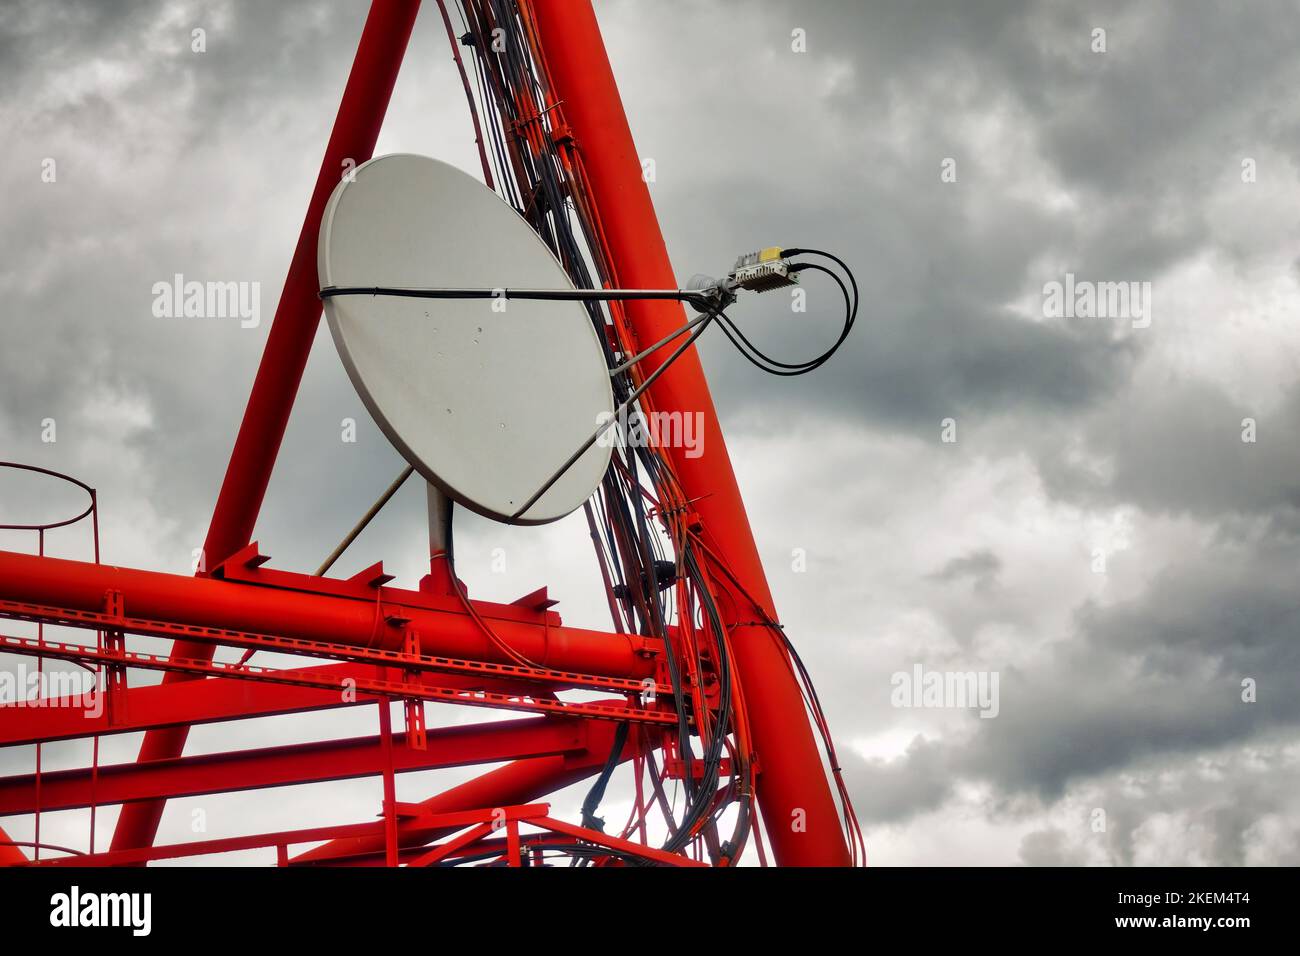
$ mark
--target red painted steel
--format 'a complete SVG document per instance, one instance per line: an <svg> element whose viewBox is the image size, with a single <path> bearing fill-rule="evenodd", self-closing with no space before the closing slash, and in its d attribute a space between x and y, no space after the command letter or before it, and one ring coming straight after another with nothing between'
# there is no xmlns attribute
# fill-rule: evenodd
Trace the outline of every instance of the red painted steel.
<svg viewBox="0 0 1300 956"><path fill-rule="evenodd" d="M545 64L563 120L572 132L610 253L616 287L654 289L678 286L590 0L525 0L534 12ZM759 617L746 600L734 593L722 606L744 692L760 769L757 793L778 863L789 865L848 865L850 861L838 814L796 678L784 649L766 627L744 626ZM703 415L703 455L693 459L684 447L665 449L687 497L695 502L709 544L771 620L777 620L773 602L699 358L694 347L678 359L649 390L655 411ZM643 345L653 343L685 324L683 307L677 302L643 300L626 303L626 312ZM668 350L661 350L641 362L641 375L650 376L666 358Z"/></svg>
<svg viewBox="0 0 1300 956"><path fill-rule="evenodd" d="M43 810L77 809L96 801L101 805L267 788L381 775L384 762L379 736L372 736L175 758L147 763L131 763L99 767L97 782L92 782L89 768L43 773L40 801ZM394 772L400 773L503 761L586 754L590 732L580 720L529 718L429 729L426 750L411 749L400 734L393 741ZM37 801L34 774L0 778L0 816L31 813Z"/></svg>
<svg viewBox="0 0 1300 956"><path fill-rule="evenodd" d="M373 702L373 698L360 693L356 701L342 702L338 693L314 688L260 685L223 677L181 685L154 685L129 688L123 713L110 722L107 709L97 715L88 712L84 698L52 697L38 707L0 707L0 714L21 710L21 720L0 720L0 747L119 733L137 732L180 724L197 724L310 711ZM377 667L344 663L313 669L332 671L341 681L351 676L376 677Z"/></svg>
<svg viewBox="0 0 1300 956"><path fill-rule="evenodd" d="M452 839L429 850L410 862L410 867L425 867L434 865L450 856L455 852L464 850L493 832L493 827L491 823L484 823ZM397 850L395 846L392 851L392 857L394 861L391 865L396 865Z"/></svg>
<svg viewBox="0 0 1300 956"><path fill-rule="evenodd" d="M690 867L703 867L707 864L656 849L647 847L606 834L547 817L535 820L536 824L556 832L609 848L634 853L645 858L668 865Z"/></svg>
<svg viewBox="0 0 1300 956"><path fill-rule="evenodd" d="M481 681L472 687L434 685L429 679L397 680L386 677L350 679L352 691L397 699L449 703L458 705L642 723L673 727L679 722L676 713L630 705L619 699L612 702L569 702L556 699L553 694L539 687L503 693L484 687ZM337 673L330 668L282 669L167 656L142 654L115 649L99 650L81 645L0 634L0 652L100 665L184 673L199 677L226 676L246 681L315 688L339 693L343 686Z"/></svg>
<svg viewBox="0 0 1300 956"><path fill-rule="evenodd" d="M207 632L207 640L239 646L240 632L393 651L403 648L406 629L419 633L424 654L473 661L493 661L506 665L510 660L490 642L461 605L414 592L384 587L367 598L257 586L212 578L199 578L0 551L0 601L18 601L93 614L104 613L106 593L119 592L129 617L125 629L151 633L150 622L193 626ZM500 638L537 665L558 670L639 680L654 674L652 652L658 642L638 636L607 633L554 624L555 617L532 616L508 605L474 604ZM181 645L202 648L186 659L210 658L212 645L193 640L178 642L174 652L179 658ZM291 644L274 649L293 652ZM432 602L446 601L440 610Z"/></svg>
<svg viewBox="0 0 1300 956"><path fill-rule="evenodd" d="M458 837L410 856L409 865L424 866L487 849L514 867L522 864L520 851L524 845L535 848L559 836L573 838L640 857L650 862L677 867L698 867L704 864L556 820L547 816L549 805L543 803L437 814L421 812L417 823L444 831L471 828ZM43 862L49 866L119 866L190 856L216 854L274 847L283 854L289 845L375 834L382 829L384 823L364 823L284 831L98 854L73 856ZM496 831L503 821L508 835L506 842L483 838ZM520 823L540 828L544 831L520 837Z"/></svg>
<svg viewBox="0 0 1300 956"><path fill-rule="evenodd" d="M607 722L587 721L587 749L577 754L521 760L489 772L419 803L421 810L428 813L440 813L484 807L496 807L529 803L595 774L605 763L613 744L614 726ZM365 858L384 852L383 837L353 837L336 840L303 853L291 861L298 864L344 862L349 858ZM446 831L414 823L406 823L399 828L399 842L402 847L418 846L446 835ZM624 762L641 751L643 746L640 734L631 733L620 758Z"/></svg>
<svg viewBox="0 0 1300 956"><path fill-rule="evenodd" d="M22 864L27 862L27 858L20 848L14 845L4 829L0 827L0 866L4 866Z"/></svg>
<svg viewBox="0 0 1300 956"><path fill-rule="evenodd" d="M106 612L96 612L0 599L0 617L42 624L122 632L274 652L399 667L404 669L463 675L522 685L536 681L556 687L577 687L639 694L651 689L657 694L668 693L664 686L647 678L629 678L490 661L471 660L421 653L422 641L418 632L406 627L402 650L368 647L153 620ZM484 620L507 606L470 602ZM649 641L634 646L638 655L653 656L658 647ZM548 635L552 627L563 636L571 633L555 619L542 625ZM386 612L405 613L390 603L384 605ZM457 615L463 613L463 604L450 610Z"/></svg>
<svg viewBox="0 0 1300 956"><path fill-rule="evenodd" d="M142 731L181 724L194 725L315 711L373 703L378 697L359 691L354 699L341 697L337 690L287 684L262 684L225 676L181 684L158 684L128 688L121 713L110 716L107 710L97 716L87 712L85 697L51 697L36 707L0 707L0 714L13 713L16 719L0 721L0 747ZM392 669L348 662L312 667L311 672L331 675L335 688L348 680L358 682L380 679ZM467 689L485 688L501 693L521 693L528 689L517 684L465 675L440 675L438 684ZM283 673L291 677L297 672L290 670Z"/></svg>
<svg viewBox="0 0 1300 956"><path fill-rule="evenodd" d="M419 7L419 0L374 0L367 18L277 308L260 365L231 456L204 547L205 560L212 565L249 543L320 319L316 263L317 237L324 208L349 159L358 164L371 158ZM115 832L111 848L122 849L152 843L164 807L161 800L125 807ZM188 728L180 726L149 732L141 745L140 760L174 757L183 751ZM193 658L212 653L209 646L181 643L175 649L177 656ZM171 680L188 679L180 674Z"/></svg>

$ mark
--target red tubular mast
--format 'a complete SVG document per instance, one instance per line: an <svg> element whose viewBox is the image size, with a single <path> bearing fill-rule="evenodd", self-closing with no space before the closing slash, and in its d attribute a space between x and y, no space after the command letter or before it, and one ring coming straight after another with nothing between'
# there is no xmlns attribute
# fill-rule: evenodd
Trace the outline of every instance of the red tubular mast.
<svg viewBox="0 0 1300 956"><path fill-rule="evenodd" d="M563 119L572 132L604 233L619 288L676 288L677 283L590 0L526 0L534 13L543 57ZM759 766L758 797L778 864L787 865L850 865L850 856L795 673L784 649L768 627L745 625L757 616L748 598L733 592L723 608L745 697ZM665 450L688 499L694 501L711 547L720 554L742 587L774 622L775 610L700 361L693 348L679 358L649 390L656 411L701 413L704 425L704 455L692 459L679 447ZM642 344L655 343L685 322L680 303L643 300L625 304L629 319ZM664 349L642 362L643 375L651 375L666 357Z"/></svg>

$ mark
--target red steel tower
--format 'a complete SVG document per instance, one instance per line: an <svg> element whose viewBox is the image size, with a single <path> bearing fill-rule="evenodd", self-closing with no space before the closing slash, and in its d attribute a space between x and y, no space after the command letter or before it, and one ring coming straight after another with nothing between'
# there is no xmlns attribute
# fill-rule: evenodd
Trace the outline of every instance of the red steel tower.
<svg viewBox="0 0 1300 956"><path fill-rule="evenodd" d="M496 862L528 866L565 853L592 864L732 865L749 845L783 865L848 865L861 859L860 839L815 692L780 626L700 361L692 347L663 370L642 396L648 406L700 415L704 455L662 448L646 482L633 461L618 461L588 512L616 628L603 632L564 626L544 588L507 605L469 599L438 552L419 590L394 589L380 564L345 579L274 569L251 538L321 315L315 246L322 216L345 162L370 159L419 7L418 0L373 0L207 535L202 566L194 578L90 563L0 551L0 617L81 629L83 644L3 636L0 651L81 663L99 673L107 704L97 717L68 708L0 709L0 747L144 731L136 762L0 778L0 817L122 804L111 847L74 855L0 838L0 865L133 865L163 859L273 846L282 865ZM440 11L469 95L487 181L505 193L507 176L571 270L578 259L558 237L572 214L599 282L609 288L668 289L677 284L590 0L467 0L459 8L466 30L459 36L444 4ZM382 777L385 796L380 821L154 846L167 798L361 777ZM190 725L367 704L378 711L378 735L197 756L183 755ZM555 819L543 799L557 789L593 777L592 809L617 768L631 764L636 793L631 821L607 832L593 813L578 823ZM609 304L605 332L616 351L633 355L684 325L680 301L635 300ZM413 805L395 800L395 773L483 763L505 765ZM659 566L638 529L652 526L673 547L676 618L656 614ZM426 707L440 702L516 711L529 716L453 727L425 727ZM271 669L246 663L256 649L306 657L302 667ZM131 649L135 635L174 640L167 658ZM667 362L663 350L640 362L632 382L645 382ZM666 782L680 783L689 798L681 815L665 805ZM131 686L128 675L137 668L162 671L162 684ZM669 836L650 840L646 818L661 809ZM457 41L482 79L477 105ZM240 665L213 660L219 646L245 649ZM404 727L392 727L390 704L401 701Z"/></svg>

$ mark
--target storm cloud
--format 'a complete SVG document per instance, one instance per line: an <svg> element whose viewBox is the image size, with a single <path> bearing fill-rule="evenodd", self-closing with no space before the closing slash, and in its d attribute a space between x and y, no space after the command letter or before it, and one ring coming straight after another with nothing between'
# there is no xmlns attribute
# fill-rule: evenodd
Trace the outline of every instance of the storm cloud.
<svg viewBox="0 0 1300 956"><path fill-rule="evenodd" d="M597 10L640 150L658 171L651 189L679 278L725 272L737 254L774 243L832 249L851 263L863 292L858 328L843 350L817 374L787 381L760 375L719 336L701 347L783 620L818 682L875 863L1228 864L1300 862L1300 643L1300 215L1299 3L1156 3L611 0ZM10 2L0 9L0 456L74 473L100 489L105 561L184 573L204 533L365 13L365 2L86 2ZM318 338L256 536L277 567L312 569L402 466L353 393L327 335ZM567 622L601 628L607 623L581 516L544 529L508 529L467 515L458 525L458 564L475 596L510 600L548 583ZM472 133L436 7L425 4L377 151L427 152L478 174ZM741 302L734 315L768 353L803 359L835 336L838 292L809 279L806 314L778 292ZM367 819L378 787L356 783L300 789L281 807L251 795L205 799L215 836L242 832L248 821ZM175 276L261 284L261 325L154 317L151 287ZM405 585L422 573L423 494L407 487L337 568L345 573L382 558ZM914 667L1000 674L1000 712L892 707L890 676ZM1043 287L1069 274L1083 281L1151 283L1150 322L1051 315ZM374 730L359 713L272 722L276 742ZM0 485L0 520L63 504L38 485ZM195 730L191 751L222 750L265 739L267 731L223 724ZM194 801L172 802L162 839L184 839ZM420 799L442 784L421 773L400 778L399 799ZM87 540L71 531L50 540L53 552L86 557ZM0 752L6 772L30 771L30 751ZM136 739L110 742L107 759L132 759ZM50 749L55 766L85 761L72 746ZM67 819L51 830L84 841L84 821ZM357 420L358 442L339 440L346 418ZM4 534L0 547L32 548L29 538ZM509 555L504 574L490 568L496 548ZM206 30L206 52L192 51L193 29Z"/></svg>

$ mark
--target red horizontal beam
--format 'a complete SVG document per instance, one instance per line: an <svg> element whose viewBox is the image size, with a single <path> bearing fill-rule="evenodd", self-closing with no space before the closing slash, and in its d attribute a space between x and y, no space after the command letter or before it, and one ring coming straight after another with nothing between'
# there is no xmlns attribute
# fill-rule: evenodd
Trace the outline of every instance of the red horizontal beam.
<svg viewBox="0 0 1300 956"><path fill-rule="evenodd" d="M19 638L0 634L0 652L108 666L115 665L168 672L179 672L198 677L225 676L237 680L290 686L311 687L338 694L343 690L339 675L327 668L283 669L164 656L95 648L34 638ZM679 720L676 715L664 710L631 706L621 701L603 702L567 702L532 689L525 694L499 693L489 689L439 686L423 682L383 677L355 680L351 690L389 697L518 711L675 726Z"/></svg>
<svg viewBox="0 0 1300 956"><path fill-rule="evenodd" d="M478 615L487 621L497 640L493 642L470 614L447 599L382 586L369 588L367 598L306 590L311 576L278 574L278 582L290 577L302 580L303 590L210 578L199 578L0 551L0 601L22 602L91 613L106 612L109 592L120 594L125 616L170 624L194 626L212 631L232 631L395 651L404 648L408 631L418 634L424 655L512 664L501 643L541 668L635 679L653 675L653 657L663 644L651 638L564 627L553 612L529 612L518 607L475 603Z"/></svg>
<svg viewBox="0 0 1300 956"><path fill-rule="evenodd" d="M634 679L588 674L522 665L459 659L329 642L165 622L105 611L87 611L0 599L0 617L49 625L178 639L199 643L311 657L321 657L398 667L407 670L427 671L523 681L537 681L560 687L574 687L642 693L646 691L667 694L670 690L648 678Z"/></svg>
<svg viewBox="0 0 1300 956"><path fill-rule="evenodd" d="M384 772L384 758L379 737L365 737L100 767L96 781L88 768L42 774L39 804L42 812L145 800L247 790L371 776ZM426 750L408 748L403 735L394 735L392 753L395 773L570 754L584 755L589 735L583 721L532 718L428 730ZM38 806L35 774L0 778L0 816L33 813ZM426 807L428 813L443 809Z"/></svg>
<svg viewBox="0 0 1300 956"><path fill-rule="evenodd" d="M0 708L0 747L147 730L158 727L249 718L301 712L368 702L374 698L359 694L355 702L342 700L339 693L312 688L262 685L224 677L182 684L142 686L127 689L123 714L115 715L112 724L106 708L93 707L99 714L88 713L85 699L74 697L53 697L22 706L8 705ZM376 668L351 664L330 665L340 681L351 675L375 676Z"/></svg>
<svg viewBox="0 0 1300 956"><path fill-rule="evenodd" d="M254 682L230 677L215 677L204 680L127 688L121 713L112 714L112 723L106 709L96 716L87 713L82 698L58 697L41 700L38 706L0 706L0 747L149 730L164 727L244 719L313 711L373 702L376 698L368 693L358 693L355 700L345 699L335 690ZM386 668L346 662L313 668L314 673L328 673L340 684L350 678L359 681L380 678ZM469 689L483 687L503 693L521 693L525 689L506 681L495 682L467 676L443 675L438 679L441 684Z"/></svg>

